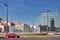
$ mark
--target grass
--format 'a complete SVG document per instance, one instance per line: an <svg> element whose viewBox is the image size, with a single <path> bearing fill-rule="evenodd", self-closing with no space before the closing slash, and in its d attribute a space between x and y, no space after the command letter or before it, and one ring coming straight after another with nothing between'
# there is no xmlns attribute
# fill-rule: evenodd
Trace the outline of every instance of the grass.
<svg viewBox="0 0 60 40"><path fill-rule="evenodd" d="M48 37L48 35L44 35L38 34L18 34L22 37Z"/></svg>
<svg viewBox="0 0 60 40"><path fill-rule="evenodd" d="M6 33L0 33L0 37L3 36L4 38L5 34Z"/></svg>

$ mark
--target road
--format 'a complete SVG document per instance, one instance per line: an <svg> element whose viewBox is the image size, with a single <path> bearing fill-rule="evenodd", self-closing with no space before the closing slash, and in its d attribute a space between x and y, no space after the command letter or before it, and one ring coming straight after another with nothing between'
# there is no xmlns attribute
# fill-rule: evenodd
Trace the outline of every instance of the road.
<svg viewBox="0 0 60 40"><path fill-rule="evenodd" d="M43 37L37 38L39 37L32 37L34 38L31 37L29 38L0 38L0 40L60 40L60 37Z"/></svg>

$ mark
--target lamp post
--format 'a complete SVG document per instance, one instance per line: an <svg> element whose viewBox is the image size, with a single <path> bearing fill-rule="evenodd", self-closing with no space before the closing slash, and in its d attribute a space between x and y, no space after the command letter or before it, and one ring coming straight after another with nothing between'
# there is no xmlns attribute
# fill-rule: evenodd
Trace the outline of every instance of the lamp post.
<svg viewBox="0 0 60 40"><path fill-rule="evenodd" d="M33 33L34 31L34 24L35 20L34 22L34 16L33 19Z"/></svg>
<svg viewBox="0 0 60 40"><path fill-rule="evenodd" d="M8 26L8 5L6 3L4 4L6 8L6 32L8 32L7 28Z"/></svg>
<svg viewBox="0 0 60 40"><path fill-rule="evenodd" d="M47 34L48 32L48 14L50 11L49 9L47 12Z"/></svg>

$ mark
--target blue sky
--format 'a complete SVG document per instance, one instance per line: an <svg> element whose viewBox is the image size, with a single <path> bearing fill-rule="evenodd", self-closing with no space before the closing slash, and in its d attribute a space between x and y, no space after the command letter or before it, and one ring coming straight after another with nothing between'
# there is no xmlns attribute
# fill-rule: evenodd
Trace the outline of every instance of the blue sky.
<svg viewBox="0 0 60 40"><path fill-rule="evenodd" d="M34 20L34 24L38 24L38 19L41 15L42 13L46 13L48 9L49 10L52 10L50 12L56 13L54 12L56 12L60 13L60 0L0 0L0 17L4 19L5 21L6 17L6 7L4 5L5 2L8 2L8 6L9 10L8 9L9 15L9 20L12 21L17 22L26 23L32 25L33 23L33 18Z"/></svg>

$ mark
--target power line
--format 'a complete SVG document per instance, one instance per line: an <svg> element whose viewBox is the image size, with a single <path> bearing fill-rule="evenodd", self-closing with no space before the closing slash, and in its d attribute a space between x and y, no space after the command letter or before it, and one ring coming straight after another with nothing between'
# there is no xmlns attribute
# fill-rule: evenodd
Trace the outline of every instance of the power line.
<svg viewBox="0 0 60 40"><path fill-rule="evenodd" d="M35 3L37 4L31 3L29 2L24 0L24 2L8 2L8 4L13 6L13 4L24 4L32 6L39 6L50 7L60 8L60 6L52 5L45 5L39 4ZM0 3L4 3L4 1L0 1Z"/></svg>

